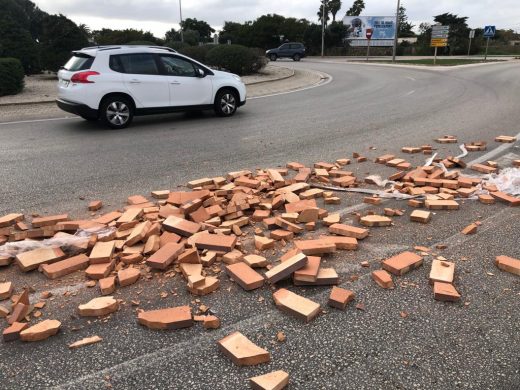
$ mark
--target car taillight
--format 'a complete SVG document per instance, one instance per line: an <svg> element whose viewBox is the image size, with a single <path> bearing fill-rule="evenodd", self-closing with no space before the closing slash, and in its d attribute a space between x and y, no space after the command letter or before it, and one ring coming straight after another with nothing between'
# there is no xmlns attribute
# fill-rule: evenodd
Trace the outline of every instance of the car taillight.
<svg viewBox="0 0 520 390"><path fill-rule="evenodd" d="M89 80L88 77L97 75L101 74L95 71L85 71L83 72L79 72L74 74L71 78L71 82L74 83L94 83L94 81Z"/></svg>

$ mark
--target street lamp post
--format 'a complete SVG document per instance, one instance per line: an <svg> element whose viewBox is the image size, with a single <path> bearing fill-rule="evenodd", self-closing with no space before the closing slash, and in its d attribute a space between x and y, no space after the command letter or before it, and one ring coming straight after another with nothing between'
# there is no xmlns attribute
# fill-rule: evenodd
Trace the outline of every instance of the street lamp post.
<svg viewBox="0 0 520 390"><path fill-rule="evenodd" d="M321 14L322 20L322 30L321 49L321 57L324 57L324 46L325 28L325 0L322 0L322 16Z"/></svg>
<svg viewBox="0 0 520 390"><path fill-rule="evenodd" d="M182 7L181 0L179 0L179 5L180 23L180 30L181 42L184 42L183 34L182 23L183 19L182 18Z"/></svg>
<svg viewBox="0 0 520 390"><path fill-rule="evenodd" d="M395 31L394 42L393 47L393 51L392 62L394 62L395 64L396 58L396 54L398 38L399 24L399 14L400 4L400 0L397 0L396 20Z"/></svg>

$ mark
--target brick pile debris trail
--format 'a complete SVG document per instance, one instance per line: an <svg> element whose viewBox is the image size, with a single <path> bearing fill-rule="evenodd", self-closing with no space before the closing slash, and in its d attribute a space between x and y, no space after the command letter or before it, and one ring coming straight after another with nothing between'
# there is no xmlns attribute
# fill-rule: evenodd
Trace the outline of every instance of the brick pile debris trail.
<svg viewBox="0 0 520 390"><path fill-rule="evenodd" d="M334 286L340 282L335 269L320 266L321 257L342 250L357 250L359 241L369 236L370 228L392 225L392 217L402 216L406 210L385 208L382 216L369 211L364 215L354 213L358 226L342 224L340 214L330 213L324 207L341 203L336 191L363 191L376 193L363 199L366 204L379 205L385 197L407 198L411 222L428 223L432 218L432 210L457 210L461 199L477 199L485 205L499 201L511 206L520 206L520 197L502 192L484 177L466 176L451 168L466 169L466 164L461 157L431 158L426 165L414 168L404 159L389 154L376 158L375 163L397 168L388 180L392 188L362 189L363 184L378 184L379 178L370 176L362 180L346 169L351 159L338 159L334 163L318 162L311 168L296 162L287 163L286 168L230 172L225 177L205 178L188 182L189 191L151 191L152 200L140 195L129 196L125 209L108 212L100 216L96 214L103 206L101 201L93 201L87 206L95 218L88 220L70 220L67 214L41 217L34 214L29 223L23 214L10 214L0 218L0 266L6 267L13 263L23 272L40 271L47 278L54 279L82 271L91 287L98 286L100 296L78 306L78 312L81 317L104 316L119 310L120 301L111 296L116 289L133 284L155 272L182 276L190 293L199 297L219 290L221 269L244 290L253 290L271 284L274 303L280 310L307 323L321 313L321 305L284 288L274 289L275 283L290 278L298 286L331 285L329 306L342 310L355 298L355 292ZM11 282L0 282L0 300L11 300L11 305L0 305L0 314L8 325L3 332L3 340L39 341L54 335L60 330L61 322L49 319L31 325L40 316L50 292L40 292L40 302L30 304L28 288L18 288L16 296ZM189 305L150 311L138 310L137 323L152 329L176 329L192 326L197 320L207 329L219 328L221 320L214 315L193 315ZM382 269L373 271L371 275L376 285L386 289L394 287L394 279L421 266L430 249L426 247L416 247L382 261ZM270 361L270 353L254 344L238 331L217 342L221 351L237 365L252 365ZM461 298L454 283L455 264L438 256L431 264L430 280L434 300L456 301ZM290 377L284 371L277 371L251 379L251 387L260 389L285 387ZM497 253L496 264L501 270L520 275L520 260ZM475 164L467 168L480 173L491 174L500 170L495 162L490 161L485 164ZM430 144L417 147L402 147L402 153L433 154L434 149ZM68 347L75 348L99 342L102 338L94 336L77 341ZM464 144L466 152L486 150L486 142ZM439 143L457 143L456 136L446 136L435 140ZM478 221L463 230L462 234L474 234L479 227ZM329 234L309 237L319 227L325 227ZM495 142L515 142L515 137L499 136ZM285 253L278 260L272 259L275 247ZM353 161L362 162L367 158L354 152ZM520 166L518 159L512 165Z"/></svg>

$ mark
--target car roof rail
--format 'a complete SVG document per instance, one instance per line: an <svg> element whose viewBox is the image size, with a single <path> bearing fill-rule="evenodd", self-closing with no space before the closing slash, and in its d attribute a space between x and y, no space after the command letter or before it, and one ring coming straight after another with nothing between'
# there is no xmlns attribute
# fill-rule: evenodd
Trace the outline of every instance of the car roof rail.
<svg viewBox="0 0 520 390"><path fill-rule="evenodd" d="M177 51L172 48L165 46L149 46L149 48L157 49L161 49L169 51L175 53L177 53Z"/></svg>

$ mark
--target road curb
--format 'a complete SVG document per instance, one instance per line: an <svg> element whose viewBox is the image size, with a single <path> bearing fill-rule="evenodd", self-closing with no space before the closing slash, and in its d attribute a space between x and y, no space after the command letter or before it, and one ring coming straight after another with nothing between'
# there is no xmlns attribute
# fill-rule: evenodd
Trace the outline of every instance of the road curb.
<svg viewBox="0 0 520 390"><path fill-rule="evenodd" d="M247 86L256 85L264 83L268 83L278 81L284 80L295 76L295 69L281 66L273 65L271 66L276 66L280 68L289 69L291 72L291 74L268 80L264 80L247 83L244 84Z"/></svg>
<svg viewBox="0 0 520 390"><path fill-rule="evenodd" d="M20 102L4 103L0 103L0 107L16 106L35 105L39 105L46 104L55 103L55 99L53 99L51 100L32 101L26 102Z"/></svg>

